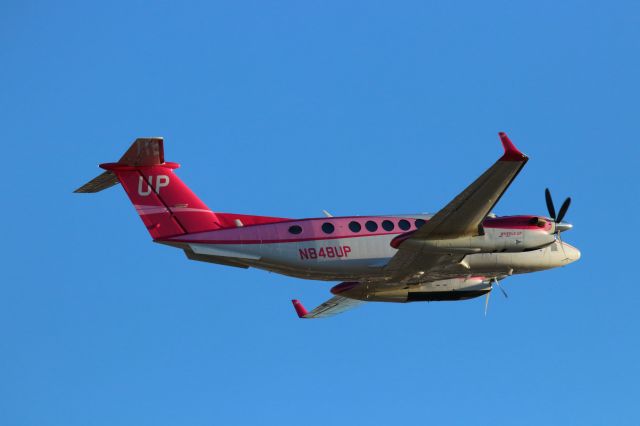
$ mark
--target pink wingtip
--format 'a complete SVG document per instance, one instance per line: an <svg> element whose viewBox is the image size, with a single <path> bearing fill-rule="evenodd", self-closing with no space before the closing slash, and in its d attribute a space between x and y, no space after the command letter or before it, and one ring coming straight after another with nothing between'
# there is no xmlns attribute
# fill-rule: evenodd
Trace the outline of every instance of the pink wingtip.
<svg viewBox="0 0 640 426"><path fill-rule="evenodd" d="M299 300L294 299L293 301L292 299L292 303L299 318L304 318L308 313L308 312Z"/></svg>
<svg viewBox="0 0 640 426"><path fill-rule="evenodd" d="M511 141L507 135L503 132L499 132L499 136L504 148L504 155L499 159L502 161L523 161L527 159L527 156L520 152Z"/></svg>

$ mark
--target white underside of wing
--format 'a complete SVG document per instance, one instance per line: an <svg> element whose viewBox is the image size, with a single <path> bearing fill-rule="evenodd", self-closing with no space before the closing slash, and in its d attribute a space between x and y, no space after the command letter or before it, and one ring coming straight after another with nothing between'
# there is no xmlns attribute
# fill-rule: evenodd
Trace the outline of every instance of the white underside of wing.
<svg viewBox="0 0 640 426"><path fill-rule="evenodd" d="M351 299L339 296L334 296L334 297L323 303L305 315L304 318L323 318L339 314L355 307L365 302L358 300Z"/></svg>

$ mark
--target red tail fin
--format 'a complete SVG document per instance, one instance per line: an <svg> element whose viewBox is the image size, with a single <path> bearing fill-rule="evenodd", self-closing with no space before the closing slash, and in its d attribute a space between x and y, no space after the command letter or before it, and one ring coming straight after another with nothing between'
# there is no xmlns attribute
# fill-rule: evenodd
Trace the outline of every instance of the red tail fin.
<svg viewBox="0 0 640 426"><path fill-rule="evenodd" d="M106 163L99 166L108 171L80 188L75 192L96 192L112 185L116 179L121 183L149 232L154 239L221 228L219 219L179 178L173 171L180 165L164 161L163 138L142 138L136 140L129 149L117 163Z"/></svg>

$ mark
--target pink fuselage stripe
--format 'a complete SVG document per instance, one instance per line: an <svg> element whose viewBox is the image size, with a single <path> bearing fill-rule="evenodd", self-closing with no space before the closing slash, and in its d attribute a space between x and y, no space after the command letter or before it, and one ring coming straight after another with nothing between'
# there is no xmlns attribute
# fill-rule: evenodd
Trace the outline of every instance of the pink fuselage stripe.
<svg viewBox="0 0 640 426"><path fill-rule="evenodd" d="M410 233L416 230L414 221L421 218L403 217L340 217L293 220L286 222L223 229L193 234L183 235L168 239L168 241L181 242L197 244L219 244L223 245L238 244L244 244L248 245L263 244L297 243L304 242L355 238L388 236L396 236ZM551 221L545 218L547 222L542 228L529 222L538 216L510 216L499 218L489 218L484 221L483 226L489 229L550 231ZM364 225L361 233L355 233L347 231L349 222L356 220L362 225L369 221L374 221L379 225L386 220L394 222L394 230L386 232L367 232ZM288 228L294 225L305 225L305 230L301 236L282 238L278 236L288 232ZM332 223L337 227L335 235L321 234L320 226L325 223ZM411 228L407 230L397 229L397 223L401 220L411 221Z"/></svg>

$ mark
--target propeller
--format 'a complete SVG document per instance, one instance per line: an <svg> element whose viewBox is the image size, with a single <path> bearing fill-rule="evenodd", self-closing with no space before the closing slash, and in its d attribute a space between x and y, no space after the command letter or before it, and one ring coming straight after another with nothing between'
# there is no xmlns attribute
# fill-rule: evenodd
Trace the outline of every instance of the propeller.
<svg viewBox="0 0 640 426"><path fill-rule="evenodd" d="M490 296L491 292L493 289L494 283L500 289L505 298L509 298L506 292L499 282L495 276L491 281L491 285L490 289L487 293L485 303L485 317L487 316L489 301Z"/></svg>
<svg viewBox="0 0 640 426"><path fill-rule="evenodd" d="M565 200L561 206L557 216L551 194L549 189L547 187L545 190L545 198L548 211L550 216L554 221L555 225L561 223L564 218L571 203L571 198L569 197ZM556 233L560 231L556 225Z"/></svg>
<svg viewBox="0 0 640 426"><path fill-rule="evenodd" d="M565 199L561 206L557 216L551 194L549 189L547 187L545 190L545 199L548 211L550 216L554 222L554 234L556 238L559 242L562 249L566 256L563 243L560 234L561 232L566 230L571 229L572 225L562 222L571 203L571 198L569 197Z"/></svg>

